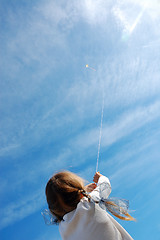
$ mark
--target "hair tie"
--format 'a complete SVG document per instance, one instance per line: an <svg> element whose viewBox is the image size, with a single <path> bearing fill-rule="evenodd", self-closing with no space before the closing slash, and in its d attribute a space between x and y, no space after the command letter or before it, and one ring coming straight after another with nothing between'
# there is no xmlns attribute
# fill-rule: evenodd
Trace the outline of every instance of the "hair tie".
<svg viewBox="0 0 160 240"><path fill-rule="evenodd" d="M83 189L79 190L79 191L83 196L88 198L89 202L91 200L91 196L90 198L89 194L87 194L87 192Z"/></svg>
<svg viewBox="0 0 160 240"><path fill-rule="evenodd" d="M79 189L81 190L77 190L82 194L85 194L86 193L84 189Z"/></svg>

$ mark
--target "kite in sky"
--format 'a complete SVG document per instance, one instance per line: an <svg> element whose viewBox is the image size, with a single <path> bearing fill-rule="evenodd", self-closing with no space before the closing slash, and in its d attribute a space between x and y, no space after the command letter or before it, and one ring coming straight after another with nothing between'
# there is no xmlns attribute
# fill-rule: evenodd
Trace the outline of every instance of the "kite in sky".
<svg viewBox="0 0 160 240"><path fill-rule="evenodd" d="M89 68L95 71L97 70L91 67L87 64L86 63L86 68Z"/></svg>

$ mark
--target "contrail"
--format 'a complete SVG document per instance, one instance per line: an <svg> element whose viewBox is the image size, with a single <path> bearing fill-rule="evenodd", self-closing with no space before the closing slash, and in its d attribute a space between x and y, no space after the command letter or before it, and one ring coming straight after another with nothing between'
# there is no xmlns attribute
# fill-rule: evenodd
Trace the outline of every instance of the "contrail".
<svg viewBox="0 0 160 240"><path fill-rule="evenodd" d="M132 33L136 27L140 20L143 15L144 12L146 8L146 5L142 10L137 17L135 21L129 30L130 34L132 34Z"/></svg>
<svg viewBox="0 0 160 240"><path fill-rule="evenodd" d="M141 19L146 8L146 4L138 15L131 27L127 29L128 30L124 32L122 36L122 40L126 40L124 41L128 40L128 39L131 35L135 29L140 20Z"/></svg>

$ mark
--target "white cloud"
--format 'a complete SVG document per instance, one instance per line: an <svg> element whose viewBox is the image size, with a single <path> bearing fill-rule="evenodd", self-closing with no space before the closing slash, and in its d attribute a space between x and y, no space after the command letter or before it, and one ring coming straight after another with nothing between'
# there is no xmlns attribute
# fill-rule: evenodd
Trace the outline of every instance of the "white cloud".
<svg viewBox="0 0 160 240"><path fill-rule="evenodd" d="M122 166L122 164L117 171L116 169L114 173L114 174L111 175L111 179L113 183L115 189L119 187L124 185L125 188L132 188L136 186L141 182L142 182L146 179L148 183L150 182L151 184L151 180L154 176L158 175L158 169L153 166L156 165L158 166L158 158L154 158L153 153L151 155L145 156L140 154L140 156L138 157L133 161L128 162ZM118 160L121 162L121 159ZM152 165L151 163L152 160Z"/></svg>
<svg viewBox="0 0 160 240"><path fill-rule="evenodd" d="M11 201L8 205L5 205L2 209L1 207L0 216L0 227L1 229L15 222L24 218L40 209L42 206L44 201L43 198L44 194L42 190L38 190L36 193L29 195L29 196L25 194L25 198L20 199L16 202Z"/></svg>
<svg viewBox="0 0 160 240"><path fill-rule="evenodd" d="M121 138L126 136L130 134L134 131L151 122L159 118L160 118L160 114L158 110L159 108L160 110L160 103L159 101L146 107L137 108L129 113L125 114L118 119L118 122L116 122L110 126L104 127L103 132L103 136L102 141L103 141L102 145L105 146L109 145L117 141Z"/></svg>
<svg viewBox="0 0 160 240"><path fill-rule="evenodd" d="M147 100L159 95L160 91L159 77L159 73L158 60L155 52L155 60L149 54L145 52L140 52L139 54L139 49L135 49L134 45L132 49L128 49L119 55L119 53L113 58L104 63L104 67L101 72L101 79L103 79L104 88L105 96L105 107L110 107L111 106L116 108L121 105L125 106L133 105L131 104L136 103ZM133 54L133 50L135 50Z"/></svg>
<svg viewBox="0 0 160 240"><path fill-rule="evenodd" d="M38 6L37 5L36 12L37 10L43 18L43 21L48 22L50 27L52 27L56 28L59 32L67 34L68 31L73 28L75 24L76 24L80 17L81 12L79 8L80 4L76 2L72 1L67 2L65 1L58 2L54 2L50 0L42 2L43 3ZM66 37L66 35L63 36Z"/></svg>
<svg viewBox="0 0 160 240"><path fill-rule="evenodd" d="M104 147L109 146L116 142L120 139L130 134L134 131L159 118L160 118L160 113L159 111L160 107L160 103L159 101L155 102L155 103L145 107L137 108L136 109L129 112L125 113L117 119L112 124L108 125L103 124L101 145ZM84 149L92 146L97 144L98 146L99 131L96 127L95 129L89 130L80 135L75 139L73 144L78 148Z"/></svg>
<svg viewBox="0 0 160 240"><path fill-rule="evenodd" d="M134 31L140 24L143 30L140 31L144 34L146 27L146 23L150 24L155 21L157 21L155 23L158 27L159 25L159 21L158 21L160 10L160 2L157 0L150 1L150 0L137 1L131 0L126 0L122 1L117 1L117 3L113 8L113 13L117 20L117 24L123 29L122 38L122 40L127 41L131 36Z"/></svg>
<svg viewBox="0 0 160 240"><path fill-rule="evenodd" d="M53 68L56 63L55 60L50 58L49 50L55 47L59 47L63 48L65 44L65 40L62 32L59 31L57 26L61 18L63 18L63 14L56 15L60 17L55 24L55 19L51 19L50 21L42 16L42 13L36 9L26 14L28 15L27 24L24 20L23 16L18 17L15 15L14 17L17 22L17 32L15 36L11 36L7 41L6 45L7 47L7 52L9 55L14 57L17 56L21 62L20 67L22 63L27 65L34 61L39 63L43 63L43 72L45 71L44 67L47 68L47 64L44 64L46 59L51 59L47 62L50 67L51 63ZM13 59L14 62L19 62ZM18 23L21 22L21 24Z"/></svg>
<svg viewBox="0 0 160 240"><path fill-rule="evenodd" d="M20 148L20 144L11 144L11 145L1 148L0 149L0 156L6 155L10 153L12 150L12 152L17 151L17 148Z"/></svg>
<svg viewBox="0 0 160 240"><path fill-rule="evenodd" d="M53 238L53 232L47 231L47 232L42 234L35 239L33 240L47 240L45 239L50 240L54 240L55 239L56 240L61 240L62 238L61 239L60 235L58 231L58 227L57 230L57 235L55 233L56 230L54 228L54 239ZM58 234L60 236L57 236ZM56 239L55 238L56 236Z"/></svg>
<svg viewBox="0 0 160 240"><path fill-rule="evenodd" d="M130 27L131 27L123 11L118 7L114 7L113 9L113 13L115 16L120 22L121 23L123 24L124 30L129 31Z"/></svg>
<svg viewBox="0 0 160 240"><path fill-rule="evenodd" d="M150 13L152 17L158 17L159 19L160 4L159 0L151 0L153 1L147 0L140 0L142 1L134 0L124 0L120 1L117 1L117 5L122 6L120 7L127 8L127 7L131 8L131 6L133 11L133 8L138 7L143 8L141 9L146 8L148 13Z"/></svg>
<svg viewBox="0 0 160 240"><path fill-rule="evenodd" d="M91 0L85 0L81 2L81 5L82 15L87 22L92 25L99 24L99 25L104 24L106 23L108 16L109 15L112 4L113 3L109 0L108 1L102 0L93 1Z"/></svg>
<svg viewBox="0 0 160 240"><path fill-rule="evenodd" d="M150 15L151 13L151 16L155 18L155 17L159 18L160 8L160 1L158 0L151 0L153 1L147 0L140 0L142 1L134 0L124 0L123 2L127 3L125 4L130 4L130 3L135 5L136 3L139 7L140 5L143 9L144 6L147 10Z"/></svg>
<svg viewBox="0 0 160 240"><path fill-rule="evenodd" d="M62 170L65 168L69 168L71 163L70 159L71 153L69 149L62 149L58 157L53 158L49 159L43 159L32 163L32 167L28 166L25 166L25 164L20 162L19 163L17 168L10 172L8 170L9 178L1 179L1 185L0 192L1 190L2 202L8 192L8 188L10 193L9 197L13 197L15 191L17 194L23 190L23 194L20 194L18 200L14 200L14 198L3 206L1 204L0 215L0 229L1 229L32 214L40 209L44 205L45 199L44 193L45 189L45 185L47 181L52 175L56 170ZM15 179L10 186L10 178ZM31 185L29 190L28 185ZM7 188L7 193L5 192Z"/></svg>

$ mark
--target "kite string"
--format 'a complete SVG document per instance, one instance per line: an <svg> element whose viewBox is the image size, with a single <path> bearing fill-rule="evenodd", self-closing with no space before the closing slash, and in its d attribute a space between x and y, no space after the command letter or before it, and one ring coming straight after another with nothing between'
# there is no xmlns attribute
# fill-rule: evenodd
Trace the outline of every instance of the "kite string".
<svg viewBox="0 0 160 240"><path fill-rule="evenodd" d="M104 90L102 95L103 95L102 105L101 116L101 120L100 129L99 136L98 151L97 156L96 169L96 173L98 170L99 159L100 149L101 144L102 130L103 119L104 107Z"/></svg>
<svg viewBox="0 0 160 240"><path fill-rule="evenodd" d="M103 95L102 99L102 103L101 118L101 122L100 127L99 138L98 149L97 158L96 169L96 173L98 170L99 157L100 151L101 141L102 133L102 129L103 119L104 105L104 87L102 86L101 85L102 89L102 97ZM91 67L87 64L86 63L86 68L89 68L95 71L97 70Z"/></svg>

